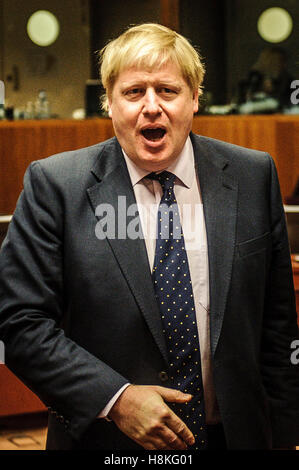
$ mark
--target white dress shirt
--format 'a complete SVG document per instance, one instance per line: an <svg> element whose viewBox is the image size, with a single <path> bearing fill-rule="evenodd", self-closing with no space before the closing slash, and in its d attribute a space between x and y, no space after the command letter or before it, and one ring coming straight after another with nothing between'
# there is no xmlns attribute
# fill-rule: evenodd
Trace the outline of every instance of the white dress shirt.
<svg viewBox="0 0 299 470"><path fill-rule="evenodd" d="M200 344L203 383L205 402L206 418L207 424L219 423L219 414L214 391L212 375L212 367L210 353L209 301L209 279L207 242L203 207L199 183L195 169L193 149L189 136L181 153L175 161L167 170L176 175L174 191L178 205L188 259L194 297L198 332ZM162 194L162 187L158 181L144 178L149 172L140 168L123 152L131 180L136 199L149 262L149 266L152 271L155 253L157 213ZM128 384L123 387L118 392L101 412L100 417L107 416L112 406Z"/></svg>

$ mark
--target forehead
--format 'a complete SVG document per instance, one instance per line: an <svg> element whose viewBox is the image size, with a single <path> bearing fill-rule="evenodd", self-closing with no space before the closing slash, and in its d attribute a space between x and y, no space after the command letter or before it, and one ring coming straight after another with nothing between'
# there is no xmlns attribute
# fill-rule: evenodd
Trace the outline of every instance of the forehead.
<svg viewBox="0 0 299 470"><path fill-rule="evenodd" d="M184 78L180 69L174 62L169 62L161 66L148 67L140 65L136 66L132 66L121 70L115 80L114 84L119 84L132 82L137 81L166 82L180 83L182 85L187 83Z"/></svg>

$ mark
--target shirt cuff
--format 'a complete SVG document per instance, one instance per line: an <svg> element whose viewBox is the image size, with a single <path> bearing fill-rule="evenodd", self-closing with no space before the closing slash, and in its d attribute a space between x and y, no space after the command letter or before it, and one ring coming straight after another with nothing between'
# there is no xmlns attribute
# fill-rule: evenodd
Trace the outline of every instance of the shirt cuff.
<svg viewBox="0 0 299 470"><path fill-rule="evenodd" d="M121 388L112 398L106 405L102 411L98 414L98 418L104 418L108 420L109 420L108 416L111 409L119 397L128 386L132 384L128 383L121 387Z"/></svg>

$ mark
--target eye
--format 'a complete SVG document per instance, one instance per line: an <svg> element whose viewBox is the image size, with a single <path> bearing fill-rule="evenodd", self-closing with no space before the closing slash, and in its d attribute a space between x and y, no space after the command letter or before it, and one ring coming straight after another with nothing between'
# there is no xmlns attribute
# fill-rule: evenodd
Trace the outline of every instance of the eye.
<svg viewBox="0 0 299 470"><path fill-rule="evenodd" d="M141 88L134 88L127 90L125 93L125 95L129 97L134 98L142 94L143 93L143 89Z"/></svg>
<svg viewBox="0 0 299 470"><path fill-rule="evenodd" d="M164 86L165 87L160 87L158 91L161 95L167 98L171 98L176 96L178 91L173 88L166 87Z"/></svg>

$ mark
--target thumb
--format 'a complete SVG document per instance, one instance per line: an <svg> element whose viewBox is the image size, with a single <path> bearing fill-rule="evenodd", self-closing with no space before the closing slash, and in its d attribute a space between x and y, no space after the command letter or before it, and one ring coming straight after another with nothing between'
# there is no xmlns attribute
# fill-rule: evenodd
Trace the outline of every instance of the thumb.
<svg viewBox="0 0 299 470"><path fill-rule="evenodd" d="M180 391L180 390L168 388L166 387L156 386L155 389L165 401L170 402L182 403L191 401L192 397L194 397L190 394L187 394Z"/></svg>

